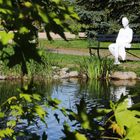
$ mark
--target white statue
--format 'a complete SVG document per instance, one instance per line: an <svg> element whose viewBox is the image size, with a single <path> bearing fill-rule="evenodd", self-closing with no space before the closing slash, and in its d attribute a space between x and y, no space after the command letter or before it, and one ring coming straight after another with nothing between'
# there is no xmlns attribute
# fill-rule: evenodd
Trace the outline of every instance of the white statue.
<svg viewBox="0 0 140 140"><path fill-rule="evenodd" d="M131 47L131 43L133 35L133 31L129 26L129 22L127 18L125 17L123 17L122 20L122 24L124 28L121 28L119 31L116 41L116 43L113 43L109 45L109 50L114 57L115 57L115 61L114 64L120 64L119 59L118 61L119 56L121 57L123 61L126 59L126 55L125 48L129 48Z"/></svg>

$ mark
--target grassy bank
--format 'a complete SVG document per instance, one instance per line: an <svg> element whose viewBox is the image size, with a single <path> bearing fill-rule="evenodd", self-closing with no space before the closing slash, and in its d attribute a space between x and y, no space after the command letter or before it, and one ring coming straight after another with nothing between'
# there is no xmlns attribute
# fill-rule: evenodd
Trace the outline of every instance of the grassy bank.
<svg viewBox="0 0 140 140"><path fill-rule="evenodd" d="M82 39L83 40L78 39L80 40L70 40L67 42L63 40L57 40L50 42L47 40L40 40L41 49L42 48L59 48L68 49L66 48L73 49L78 49L76 50L82 49L80 50L84 49L87 50L88 42L89 41ZM125 62L118 66L117 69L123 71L132 71L136 72L139 77L140 75L140 59L134 57L128 54L127 53L127 58L129 60ZM79 60L81 61L83 57L83 56L66 55L62 54L57 54L58 59L56 60L60 61L58 63L63 59L62 63L63 62L65 64L73 64L77 61L75 60ZM132 53L139 56L140 58L140 51L135 50L131 50L133 51L129 51ZM108 52L109 54L109 51L107 50L103 51L101 51L101 56L105 57ZM107 47L110 43L108 42L104 42L106 43L101 43L101 46ZM136 44L132 44L132 47L140 47L140 44L138 43ZM97 42L93 42L93 45L97 46ZM55 55L54 53L53 55ZM59 59L60 58L62 59Z"/></svg>
<svg viewBox="0 0 140 140"><path fill-rule="evenodd" d="M68 67L74 70L82 71L81 70L82 68L85 69L87 69L82 67L86 67L87 67L88 64L87 63L89 60L90 56L84 56L65 54L53 53L47 52L47 48L61 48L65 49L69 48L69 49L73 50L77 49L78 50L82 49L87 50L88 41L87 43L87 41L82 39L83 40L71 40L67 42L63 40L57 40L50 42L47 40L40 40L40 49L44 50L43 51L42 59L44 63L45 64L39 64L35 62L31 61L27 63L28 67L28 76L36 75L40 75L48 77L52 74L53 70L52 71L52 66L64 67ZM140 75L140 61L132 60L134 61L127 61L123 63L116 67L115 65L115 70L128 71L132 71L136 72L139 77ZM3 63L4 62L1 62L0 67L0 75L4 75L17 77L20 76L21 72L20 71L20 66L17 66L9 69L6 65L7 62ZM140 56L140 52L138 51L134 51L132 52ZM106 46L110 43L104 43L102 45ZM105 51L101 52L102 56L104 56L104 52ZM91 66L93 65L91 64L90 64ZM86 61L86 65L85 63Z"/></svg>

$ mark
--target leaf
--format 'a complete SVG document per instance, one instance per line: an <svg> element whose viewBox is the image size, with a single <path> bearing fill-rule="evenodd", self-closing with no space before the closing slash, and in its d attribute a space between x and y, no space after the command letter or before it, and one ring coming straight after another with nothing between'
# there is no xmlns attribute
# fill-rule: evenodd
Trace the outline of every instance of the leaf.
<svg viewBox="0 0 140 140"><path fill-rule="evenodd" d="M0 118L3 118L5 114L2 112L0 112Z"/></svg>
<svg viewBox="0 0 140 140"><path fill-rule="evenodd" d="M41 96L37 94L33 94L33 98L39 101L41 100Z"/></svg>
<svg viewBox="0 0 140 140"><path fill-rule="evenodd" d="M120 127L117 123L113 122L109 128L113 129L113 134L115 132L122 137L124 137L122 136L126 134L126 133L124 129Z"/></svg>
<svg viewBox="0 0 140 140"><path fill-rule="evenodd" d="M32 102L31 95L21 93L20 96L20 98L24 98L26 101L31 102Z"/></svg>
<svg viewBox="0 0 140 140"><path fill-rule="evenodd" d="M22 106L17 105L13 105L9 107L12 109L11 114L14 116L22 115L23 113L23 111Z"/></svg>
<svg viewBox="0 0 140 140"><path fill-rule="evenodd" d="M55 24L61 25L62 24L60 20L61 19L56 18L52 19L57 23Z"/></svg>
<svg viewBox="0 0 140 140"><path fill-rule="evenodd" d="M62 0L51 0L57 4L59 4L61 1Z"/></svg>
<svg viewBox="0 0 140 140"><path fill-rule="evenodd" d="M38 115L41 119L45 119L44 118L46 114L45 110L41 107L41 106L37 105L35 106L35 110Z"/></svg>
<svg viewBox="0 0 140 140"><path fill-rule="evenodd" d="M25 6L29 8L32 7L32 3L27 1L27 2L24 3Z"/></svg>
<svg viewBox="0 0 140 140"><path fill-rule="evenodd" d="M18 99L14 96L12 97L10 97L7 101L10 105L13 100L17 100Z"/></svg>
<svg viewBox="0 0 140 140"><path fill-rule="evenodd" d="M0 41L1 41L3 45L7 45L11 39L12 40L14 37L14 33L10 32L8 33L4 31L1 31L0 34Z"/></svg>
<svg viewBox="0 0 140 140"><path fill-rule="evenodd" d="M7 122L7 127L12 127L16 126L16 121L15 120L11 120Z"/></svg>
<svg viewBox="0 0 140 140"><path fill-rule="evenodd" d="M49 20L45 11L46 10L43 10L39 5L35 5L37 6L37 8L39 15L45 23L49 23Z"/></svg>
<svg viewBox="0 0 140 140"><path fill-rule="evenodd" d="M77 132L75 135L75 140L88 140L85 136L84 134L81 134Z"/></svg>
<svg viewBox="0 0 140 140"><path fill-rule="evenodd" d="M140 112L138 111L132 110L128 110L127 108L128 104L128 100L126 100L124 101L119 103L114 113L116 119L117 125L118 127L119 125L120 129L121 130L117 129L119 131L116 131L121 137L123 133L125 137L125 135L126 135L127 139L129 136L132 136L132 134L136 134L134 135L138 136L140 132L140 129L133 129L136 127L137 128L139 127L140 128L140 118L136 116L140 116ZM127 131L126 132L125 134L125 131L125 127ZM131 139L130 137L129 139Z"/></svg>
<svg viewBox="0 0 140 140"><path fill-rule="evenodd" d="M29 31L26 27L22 27L19 29L19 33L23 34L24 33L28 33Z"/></svg>
<svg viewBox="0 0 140 140"><path fill-rule="evenodd" d="M132 139L137 140L140 138L140 122L139 124L135 125L128 129L127 130L127 134L125 138L126 139L134 140Z"/></svg>
<svg viewBox="0 0 140 140"><path fill-rule="evenodd" d="M81 126L85 129L91 129L90 126L90 121L87 114L83 112L81 112L81 120L82 118Z"/></svg>
<svg viewBox="0 0 140 140"><path fill-rule="evenodd" d="M14 132L14 130L9 128L5 128L7 129L3 129L1 130L0 128L0 138L4 138L6 136L10 136L8 137L12 136L12 135Z"/></svg>

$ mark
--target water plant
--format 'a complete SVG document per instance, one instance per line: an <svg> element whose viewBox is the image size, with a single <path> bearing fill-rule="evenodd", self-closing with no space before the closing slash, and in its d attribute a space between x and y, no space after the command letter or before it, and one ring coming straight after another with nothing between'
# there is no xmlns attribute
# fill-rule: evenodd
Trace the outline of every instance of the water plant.
<svg viewBox="0 0 140 140"><path fill-rule="evenodd" d="M114 67L113 65L113 61L111 59L103 58L100 59L94 56L90 56L92 57L84 58L83 57L83 62L81 62L83 63L79 62L80 68L81 73L85 73L88 77L88 78L93 79L105 79L109 78L109 73L110 75L111 69L112 71Z"/></svg>

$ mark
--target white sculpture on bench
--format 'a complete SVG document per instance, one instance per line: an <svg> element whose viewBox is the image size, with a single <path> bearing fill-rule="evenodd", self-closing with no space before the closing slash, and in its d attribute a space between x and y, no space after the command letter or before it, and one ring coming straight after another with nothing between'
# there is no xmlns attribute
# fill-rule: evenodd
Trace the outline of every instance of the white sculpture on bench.
<svg viewBox="0 0 140 140"><path fill-rule="evenodd" d="M119 56L121 57L123 61L125 60L126 56L125 48L129 48L131 47L131 43L133 35L133 31L129 26L129 22L127 18L125 17L123 17L122 20L122 24L124 28L121 28L119 31L116 41L116 43L113 43L109 45L109 50L114 57L115 57L115 61L114 64L120 64L119 59L118 61Z"/></svg>

